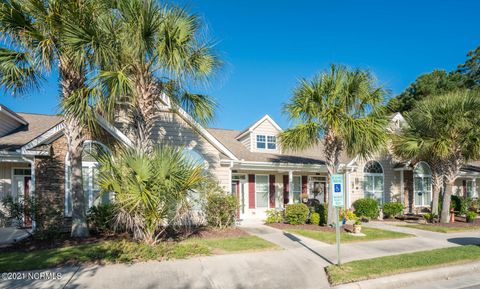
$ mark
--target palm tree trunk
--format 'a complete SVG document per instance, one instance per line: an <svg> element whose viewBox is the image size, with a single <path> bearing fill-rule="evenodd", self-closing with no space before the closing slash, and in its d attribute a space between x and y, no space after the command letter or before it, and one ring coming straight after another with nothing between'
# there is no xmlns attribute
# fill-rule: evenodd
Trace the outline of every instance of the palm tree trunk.
<svg viewBox="0 0 480 289"><path fill-rule="evenodd" d="M83 188L82 163L82 157L84 136L82 127L76 115L67 114L64 115L64 132L67 140L69 160L71 167L71 187L73 199L72 214L72 222L71 237L85 237L89 235L86 218L86 200ZM75 97L74 92L83 87L85 78L82 69L76 68L72 61L64 57L60 59L59 69L61 90L63 99L67 99L71 97Z"/></svg>
<svg viewBox="0 0 480 289"><path fill-rule="evenodd" d="M443 223L449 223L450 219L450 208L451 198L453 191L454 179L449 179L448 181L447 179L445 191L443 195L443 201L441 215L440 222Z"/></svg>
<svg viewBox="0 0 480 289"><path fill-rule="evenodd" d="M332 175L337 172L338 163L338 159L341 148L341 144L335 136L333 131L327 128L326 135L324 141L324 149L325 161L328 173L328 179L330 180ZM331 185L328 185L327 195L328 205L328 209L327 224L330 225L335 223L335 211L333 205L333 199L332 197L333 193L333 189Z"/></svg>
<svg viewBox="0 0 480 289"><path fill-rule="evenodd" d="M155 109L157 94L156 86L151 77L150 78L146 72L139 72L136 79L135 86L135 92L136 94L135 99L136 107L134 108L133 115L134 140L136 147L137 147L146 152L152 152L155 141L153 138L153 131L155 123Z"/></svg>
<svg viewBox="0 0 480 289"><path fill-rule="evenodd" d="M432 214L438 216L439 214L439 202L440 192L443 186L443 177L439 171L434 166L432 169L432 202L431 204Z"/></svg>

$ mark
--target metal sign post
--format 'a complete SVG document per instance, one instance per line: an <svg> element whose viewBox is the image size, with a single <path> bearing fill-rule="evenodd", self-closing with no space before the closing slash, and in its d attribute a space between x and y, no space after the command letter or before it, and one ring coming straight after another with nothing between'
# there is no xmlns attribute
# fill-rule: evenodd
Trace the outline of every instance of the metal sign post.
<svg viewBox="0 0 480 289"><path fill-rule="evenodd" d="M336 233L337 255L337 265L341 265L340 248L340 224L339 220L340 214L340 208L344 206L344 174L333 174L331 177L332 189L333 187L332 201L333 205L336 209Z"/></svg>

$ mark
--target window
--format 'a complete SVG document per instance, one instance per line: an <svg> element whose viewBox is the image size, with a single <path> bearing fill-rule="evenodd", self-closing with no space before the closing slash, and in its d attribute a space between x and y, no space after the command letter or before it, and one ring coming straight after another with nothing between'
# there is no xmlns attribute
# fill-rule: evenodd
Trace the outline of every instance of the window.
<svg viewBox="0 0 480 289"><path fill-rule="evenodd" d="M256 145L257 149L264 149L275 150L277 149L276 136L268 135L269 136L263 135L256 135Z"/></svg>
<svg viewBox="0 0 480 289"><path fill-rule="evenodd" d="M232 174L232 180L246 180L246 175L244 174Z"/></svg>
<svg viewBox="0 0 480 289"><path fill-rule="evenodd" d="M18 175L29 176L31 175L31 169L14 169L14 175Z"/></svg>
<svg viewBox="0 0 480 289"><path fill-rule="evenodd" d="M110 194L103 194L99 199L100 189L97 182L98 170L98 165L97 158L103 154L111 152L103 144L93 141L85 141L82 156L82 167L83 187L85 199L87 203L86 209L88 209L94 205L96 205L109 202L110 198ZM71 169L68 156L67 154L65 177L65 183L66 187L65 192L65 216L71 216L73 204L73 201L71 187Z"/></svg>
<svg viewBox="0 0 480 289"><path fill-rule="evenodd" d="M364 171L364 192L365 198L372 198L377 200L381 205L383 202L384 178L383 169L380 164L376 161L370 161L365 164Z"/></svg>
<svg viewBox="0 0 480 289"><path fill-rule="evenodd" d="M472 180L466 180L466 193L467 197L473 198L476 197L476 193L474 189L474 185Z"/></svg>
<svg viewBox="0 0 480 289"><path fill-rule="evenodd" d="M423 162L419 162L415 167L414 172L414 206L429 206L431 201L432 190L431 179L431 171L427 163Z"/></svg>
<svg viewBox="0 0 480 289"><path fill-rule="evenodd" d="M274 136L267 136L267 148L273 150L277 149L276 148L276 137Z"/></svg>
<svg viewBox="0 0 480 289"><path fill-rule="evenodd" d="M256 175L255 178L255 187L256 207L259 208L267 208L268 206L268 188L269 186L268 175Z"/></svg>
<svg viewBox="0 0 480 289"><path fill-rule="evenodd" d="M203 166L205 170L209 168L209 164L205 159L202 154L200 154L197 150L189 148L185 148L184 151L184 153L187 159L198 165L199 165Z"/></svg>
<svg viewBox="0 0 480 289"><path fill-rule="evenodd" d="M266 147L266 139L265 135L257 135L256 138L256 143L257 149L265 149Z"/></svg>
<svg viewBox="0 0 480 289"><path fill-rule="evenodd" d="M300 203L301 201L302 186L301 185L301 176L293 176L292 187L293 203Z"/></svg>

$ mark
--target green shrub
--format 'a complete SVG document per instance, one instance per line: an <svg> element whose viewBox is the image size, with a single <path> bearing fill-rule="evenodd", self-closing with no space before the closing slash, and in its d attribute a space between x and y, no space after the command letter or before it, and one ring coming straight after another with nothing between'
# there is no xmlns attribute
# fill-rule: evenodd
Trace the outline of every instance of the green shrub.
<svg viewBox="0 0 480 289"><path fill-rule="evenodd" d="M470 202L469 210L471 211L478 212L479 208L479 204L478 200L472 200L471 204Z"/></svg>
<svg viewBox="0 0 480 289"><path fill-rule="evenodd" d="M206 216L206 220L209 225L213 227L222 228L226 228L234 225L235 223L238 204L236 197L230 194L224 192L218 191L214 191L206 194L206 204L204 210Z"/></svg>
<svg viewBox="0 0 480 289"><path fill-rule="evenodd" d="M390 218L395 217L399 215L403 212L404 208L403 204L399 202L386 202L383 207L383 210L384 218Z"/></svg>
<svg viewBox="0 0 480 289"><path fill-rule="evenodd" d="M91 207L88 212L87 219L88 226L91 232L95 234L104 234L113 232L114 228L113 221L115 213L115 209L113 204L102 204Z"/></svg>
<svg viewBox="0 0 480 289"><path fill-rule="evenodd" d="M456 195L452 195L451 198L451 208L453 208L455 212L459 212L457 213L464 216L467 212L472 202L472 199L470 198L463 198Z"/></svg>
<svg viewBox="0 0 480 289"><path fill-rule="evenodd" d="M328 216L328 205L324 203L325 204L320 204L317 208L316 212L318 212L320 216L320 225L322 225L322 226L327 224Z"/></svg>
<svg viewBox="0 0 480 289"><path fill-rule="evenodd" d="M356 220L357 218L357 217L353 211L349 209L342 209L339 218L339 220L343 220L344 218L348 221L349 220Z"/></svg>
<svg viewBox="0 0 480 289"><path fill-rule="evenodd" d="M309 209L307 205L303 204L290 204L286 206L285 215L286 220L289 224L296 225L301 224L305 224L309 214Z"/></svg>
<svg viewBox="0 0 480 289"><path fill-rule="evenodd" d="M359 217L366 217L370 219L377 219L379 215L379 209L377 200L373 199L365 198L367 199L360 199L354 202L353 206L355 210L355 214Z"/></svg>
<svg viewBox="0 0 480 289"><path fill-rule="evenodd" d="M466 214L466 218L467 222L471 222L476 219L477 215L477 213L473 211L468 211Z"/></svg>
<svg viewBox="0 0 480 289"><path fill-rule="evenodd" d="M434 222L434 221L437 217L437 215L432 213L425 213L424 215L423 213L423 218L428 222Z"/></svg>
<svg viewBox="0 0 480 289"><path fill-rule="evenodd" d="M320 214L318 213L312 213L310 219L310 223L315 225L319 225L320 223Z"/></svg>
<svg viewBox="0 0 480 289"><path fill-rule="evenodd" d="M266 211L267 219L266 217L265 223L269 224L274 223L282 223L283 221L283 211L275 209L271 209Z"/></svg>

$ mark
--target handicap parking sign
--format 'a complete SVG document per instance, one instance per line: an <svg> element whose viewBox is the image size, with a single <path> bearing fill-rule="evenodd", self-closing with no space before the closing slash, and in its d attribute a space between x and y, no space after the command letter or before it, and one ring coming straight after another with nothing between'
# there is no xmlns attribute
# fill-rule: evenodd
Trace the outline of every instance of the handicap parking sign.
<svg viewBox="0 0 480 289"><path fill-rule="evenodd" d="M331 181L333 189L332 199L334 208L335 207L343 207L344 205L344 188L343 190L344 184L344 175L342 174L333 174L331 177Z"/></svg>

